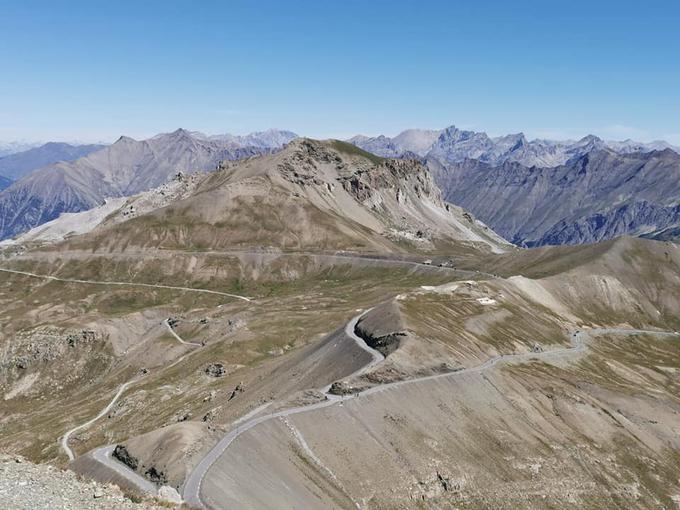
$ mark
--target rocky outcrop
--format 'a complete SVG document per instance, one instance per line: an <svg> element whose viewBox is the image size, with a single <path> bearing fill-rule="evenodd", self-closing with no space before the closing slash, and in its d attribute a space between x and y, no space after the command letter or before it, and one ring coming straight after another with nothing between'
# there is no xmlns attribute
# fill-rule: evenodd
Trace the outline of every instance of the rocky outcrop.
<svg viewBox="0 0 680 510"><path fill-rule="evenodd" d="M223 363L211 363L205 367L204 372L208 376L217 378L225 376L226 371L225 367Z"/></svg>
<svg viewBox="0 0 680 510"><path fill-rule="evenodd" d="M374 336L359 326L357 326L356 332L358 336L364 339L367 345L383 354L383 356L387 356L399 348L401 339L406 336L406 332L394 332L380 336Z"/></svg>
<svg viewBox="0 0 680 510"><path fill-rule="evenodd" d="M232 391L229 398L228 397L228 401L230 401L235 398L238 394L243 393L245 390L245 386L244 388L243 382L239 382L235 388Z"/></svg>
<svg viewBox="0 0 680 510"><path fill-rule="evenodd" d="M0 352L0 368L8 368L15 367L21 369L25 369L36 363L48 364L72 354L72 350L87 348L92 349L102 338L93 330L63 330L49 326L42 326L31 330L21 331L15 336L14 341L9 344L4 352Z"/></svg>
<svg viewBox="0 0 680 510"><path fill-rule="evenodd" d="M377 307L360 319L355 328L355 334L363 339L369 347L377 350L386 357L399 348L401 342L407 335L399 307L396 301L392 300Z"/></svg>
<svg viewBox="0 0 680 510"><path fill-rule="evenodd" d="M168 481L165 473L154 466L144 466L140 463L139 459L130 454L126 446L119 444L114 449L112 453L113 457L134 471L138 469L143 470L143 475L152 482L158 485L167 485Z"/></svg>
<svg viewBox="0 0 680 510"><path fill-rule="evenodd" d="M167 477L163 471L159 471L156 467L152 466L145 470L144 475L147 479L154 483L158 485L167 485L168 482Z"/></svg>
<svg viewBox="0 0 680 510"><path fill-rule="evenodd" d="M137 470L139 463L138 459L132 456L127 450L126 446L119 444L113 449L112 456L122 463L130 467L133 471Z"/></svg>

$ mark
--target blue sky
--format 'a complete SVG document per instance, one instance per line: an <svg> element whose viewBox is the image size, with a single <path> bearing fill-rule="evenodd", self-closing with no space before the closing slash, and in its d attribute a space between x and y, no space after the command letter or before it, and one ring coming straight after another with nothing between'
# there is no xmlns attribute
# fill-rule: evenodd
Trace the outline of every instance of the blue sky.
<svg viewBox="0 0 680 510"><path fill-rule="evenodd" d="M304 1L62 1L0 0L0 139L112 140L121 134L141 138L180 127L212 133L242 133L278 126L312 137L346 137L357 133L393 135L408 127L439 128L452 124L496 134L524 131L529 137L576 137L592 133L608 138L666 139L680 145L680 4L677 0L637 2L582 1Z"/></svg>

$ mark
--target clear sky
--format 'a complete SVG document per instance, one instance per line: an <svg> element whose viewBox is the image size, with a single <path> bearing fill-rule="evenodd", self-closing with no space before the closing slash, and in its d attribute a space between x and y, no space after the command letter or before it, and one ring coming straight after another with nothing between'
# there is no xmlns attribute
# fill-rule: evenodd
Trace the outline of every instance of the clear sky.
<svg viewBox="0 0 680 510"><path fill-rule="evenodd" d="M121 134L142 138L181 127L212 133L242 133L276 127L315 137L346 137L357 133L393 135L408 127L439 128L452 125L499 134L523 131L529 136L565 138L593 133L608 138L665 139L680 145L680 1L653 1L520 1L402 1L398 0L232 1L116 0L60 1L0 0L0 139L111 141Z"/></svg>

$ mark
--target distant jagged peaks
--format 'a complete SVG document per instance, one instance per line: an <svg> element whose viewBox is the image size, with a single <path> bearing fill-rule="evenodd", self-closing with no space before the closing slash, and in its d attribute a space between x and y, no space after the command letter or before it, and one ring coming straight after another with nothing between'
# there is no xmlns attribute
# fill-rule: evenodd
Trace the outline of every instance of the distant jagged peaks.
<svg viewBox="0 0 680 510"><path fill-rule="evenodd" d="M516 244L530 247L551 244L577 244L598 242L624 235L670 238L669 232L680 231L680 154L669 149L617 154L596 137L587 137L573 144L568 162L554 167L528 167L509 160L495 166L473 158L460 162L442 163L433 159L428 164L446 199L469 210L499 233Z"/></svg>
<svg viewBox="0 0 680 510"><path fill-rule="evenodd" d="M453 125L440 131L408 130L393 138L383 136L369 137L361 135L353 137L348 141L368 151L381 156L399 157L408 152L414 153L421 157L433 158L443 163L457 163L471 158L495 166L508 162L515 162L527 167L554 167L565 164L595 150L609 150L619 153L645 153L668 148L680 153L680 149L676 148L665 142L640 143L628 140L624 142L606 142L595 135L588 135L579 140L560 141L537 139L529 141L523 133L511 134L492 138L485 133L460 129ZM416 133L421 135L421 143L415 148L403 142L406 133Z"/></svg>
<svg viewBox="0 0 680 510"><path fill-rule="evenodd" d="M493 138L484 133L450 126L439 132L429 146L418 153L417 158L426 162L443 192L445 199L470 211L508 240L520 245L571 244L596 242L623 235L669 238L680 232L680 205L677 199L680 194L680 150L665 142L642 143L633 141L609 142L591 134L577 140L528 140L522 132ZM357 136L348 141L368 151L383 156L411 158L415 155L396 143L396 138Z"/></svg>

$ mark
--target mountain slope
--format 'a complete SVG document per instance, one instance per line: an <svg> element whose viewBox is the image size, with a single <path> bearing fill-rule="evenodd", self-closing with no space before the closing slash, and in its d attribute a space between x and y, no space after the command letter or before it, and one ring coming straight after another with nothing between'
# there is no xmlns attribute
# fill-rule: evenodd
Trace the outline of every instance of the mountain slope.
<svg viewBox="0 0 680 510"><path fill-rule="evenodd" d="M461 209L444 202L427 169L415 161L382 159L362 151L347 143L335 141L323 142L299 139L277 154L222 164L219 171L206 176L187 197L160 209L108 228L106 221L93 236L74 239L73 243L121 250L128 246L205 249L241 248L247 246L273 246L289 249L346 249L376 251L432 250L443 243L460 242L476 249L501 252L509 245Z"/></svg>
<svg viewBox="0 0 680 510"><path fill-rule="evenodd" d="M280 147L288 143L299 136L290 131L274 129L270 129L265 131L252 133L245 135L234 135L228 134L208 136L203 135L206 139L231 143L246 147L257 147L265 149Z"/></svg>
<svg viewBox="0 0 680 510"><path fill-rule="evenodd" d="M18 245L51 243L58 242L73 236L90 232L102 224L111 225L123 222L170 204L174 201L187 197L201 179L202 174L185 175L179 172L173 179L158 187L129 197L119 197L105 200L104 204L84 211L71 213L61 213L59 217L35 227L13 239L0 240L0 247Z"/></svg>
<svg viewBox="0 0 680 510"><path fill-rule="evenodd" d="M138 141L123 136L112 145L73 162L60 162L43 168L14 183L0 194L0 239L13 236L55 218L62 212L76 212L86 210L102 204L105 198L127 196L159 186L179 172L192 172L214 169L219 161L247 157L272 151L279 147L256 147L242 146L232 141L208 140L192 136L189 132L181 129L172 133L159 135L148 140Z"/></svg>
<svg viewBox="0 0 680 510"><path fill-rule="evenodd" d="M655 232L680 224L680 155L668 149L660 152L617 154L608 149L590 152L565 165L552 168L528 168L517 163L505 163L495 166L472 160L444 165L431 159L429 166L447 199L468 209L506 238L516 243L532 246L548 244L571 244L595 242L623 235L651 235Z"/></svg>
<svg viewBox="0 0 680 510"><path fill-rule="evenodd" d="M0 191L8 187L12 184L12 181L9 179L0 175Z"/></svg>
<svg viewBox="0 0 680 510"><path fill-rule="evenodd" d="M65 143L50 142L41 146L0 158L0 176L4 176L12 180L16 180L20 179L32 171L36 169L62 161L73 161L105 147L104 145L72 145Z"/></svg>
<svg viewBox="0 0 680 510"><path fill-rule="evenodd" d="M409 129L392 138L381 135L376 137L368 137L361 135L357 135L347 141L367 151L382 157L399 157L406 153L412 153L423 157L430 149L435 141L441 135L441 130L431 130Z"/></svg>

